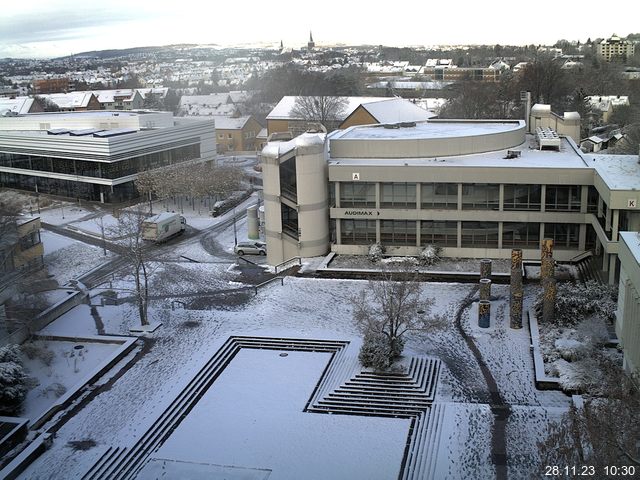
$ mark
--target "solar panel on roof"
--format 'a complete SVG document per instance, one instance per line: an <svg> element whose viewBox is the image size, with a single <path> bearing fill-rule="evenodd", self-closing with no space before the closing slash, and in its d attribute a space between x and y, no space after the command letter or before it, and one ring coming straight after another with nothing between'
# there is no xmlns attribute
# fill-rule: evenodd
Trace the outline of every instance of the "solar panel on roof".
<svg viewBox="0 0 640 480"><path fill-rule="evenodd" d="M94 133L93 136L99 138L105 138L122 135L133 133L135 133L139 130L134 129L124 128L116 129L102 131Z"/></svg>
<svg viewBox="0 0 640 480"><path fill-rule="evenodd" d="M60 135L64 134L69 133L69 129L63 128L54 128L56 129L51 129L47 130L47 134L50 135Z"/></svg>
<svg viewBox="0 0 640 480"><path fill-rule="evenodd" d="M103 129L93 128L89 128L85 129L73 130L68 133L72 136L81 136L90 135L99 132L103 131Z"/></svg>

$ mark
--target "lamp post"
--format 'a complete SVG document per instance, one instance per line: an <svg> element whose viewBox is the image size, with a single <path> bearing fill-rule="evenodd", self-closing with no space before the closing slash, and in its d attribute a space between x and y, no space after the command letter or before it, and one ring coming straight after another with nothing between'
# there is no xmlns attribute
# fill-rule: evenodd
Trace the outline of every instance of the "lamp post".
<svg viewBox="0 0 640 480"><path fill-rule="evenodd" d="M234 246L237 246L238 242L237 237L236 218L236 210L234 206L233 211L233 221L234 239Z"/></svg>

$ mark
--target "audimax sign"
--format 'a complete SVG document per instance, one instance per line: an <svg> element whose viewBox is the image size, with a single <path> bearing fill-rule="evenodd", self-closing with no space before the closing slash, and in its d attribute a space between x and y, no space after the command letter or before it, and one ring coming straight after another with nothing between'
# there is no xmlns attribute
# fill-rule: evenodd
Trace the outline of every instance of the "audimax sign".
<svg viewBox="0 0 640 480"><path fill-rule="evenodd" d="M380 215L379 211L356 210L346 210L344 213L345 216L354 216L363 217L374 216L378 216Z"/></svg>

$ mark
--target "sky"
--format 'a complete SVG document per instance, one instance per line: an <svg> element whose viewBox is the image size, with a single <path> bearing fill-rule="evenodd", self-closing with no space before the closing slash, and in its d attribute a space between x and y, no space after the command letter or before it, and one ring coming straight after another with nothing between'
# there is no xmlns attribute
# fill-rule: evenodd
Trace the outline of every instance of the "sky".
<svg viewBox="0 0 640 480"><path fill-rule="evenodd" d="M232 1L218 0L111 0L95 3L88 0L33 0L29 2L11 1L2 5L0 17L0 57L35 58L63 56L87 51L185 43L214 44L224 46L278 44L282 40L287 47L298 48L306 44L311 30L317 45L362 44L401 46L455 45L466 44L550 45L561 39L585 41L589 38L608 37L614 33L623 36L640 31L635 0L620 0L601 18L602 3L591 0L562 0L554 2L529 2L509 0L442 1L412 0L396 3L391 1L327 0L320 2L289 0L268 2L255 0Z"/></svg>

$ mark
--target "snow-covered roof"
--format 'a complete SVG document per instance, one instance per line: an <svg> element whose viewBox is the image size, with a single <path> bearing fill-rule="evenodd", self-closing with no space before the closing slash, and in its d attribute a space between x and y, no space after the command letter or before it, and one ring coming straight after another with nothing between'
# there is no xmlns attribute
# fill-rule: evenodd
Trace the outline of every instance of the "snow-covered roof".
<svg viewBox="0 0 640 480"><path fill-rule="evenodd" d="M203 107L217 107L221 105L227 104L232 101L231 96L227 93L215 93L217 94L205 95L183 95L180 100L180 107L184 108L191 105Z"/></svg>
<svg viewBox="0 0 640 480"><path fill-rule="evenodd" d="M33 104L34 100L33 98L24 96L25 97L17 97L12 99L8 98L4 98L0 97L0 111L4 111L7 110L12 113L19 114L24 114L29 112Z"/></svg>
<svg viewBox="0 0 640 480"><path fill-rule="evenodd" d="M261 139L267 139L268 137L268 132L267 128L262 128L258 134L257 134L256 138Z"/></svg>
<svg viewBox="0 0 640 480"><path fill-rule="evenodd" d="M116 97L124 98L124 101L131 101L135 94L135 89L116 89L114 90L97 90L92 92L97 96L99 103L111 103L115 102Z"/></svg>
<svg viewBox="0 0 640 480"><path fill-rule="evenodd" d="M60 109L73 108L82 108L87 107L91 99L95 95L90 91L82 91L80 92L58 93L53 94L41 95L40 96L56 104Z"/></svg>
<svg viewBox="0 0 640 480"><path fill-rule="evenodd" d="M169 91L169 87L156 87L152 88L140 88L134 89L140 93L143 98L144 98L149 94L160 97L164 99Z"/></svg>
<svg viewBox="0 0 640 480"><path fill-rule="evenodd" d="M610 107L626 106L630 105L628 96L614 95L604 96L606 95L599 96L589 96L585 97L585 102L587 103L594 109L605 112L609 110Z"/></svg>
<svg viewBox="0 0 640 480"><path fill-rule="evenodd" d="M636 232L620 232L620 236L621 238L627 246L630 252L634 257L637 263L640 264L640 235Z"/></svg>
<svg viewBox="0 0 640 480"><path fill-rule="evenodd" d="M595 154L589 154L585 156L590 164L594 166L599 175L607 185L610 190L640 190L640 164L638 161L638 155L617 155Z"/></svg>
<svg viewBox="0 0 640 480"><path fill-rule="evenodd" d="M407 100L402 98L389 98L382 101L363 103L362 106L365 109L380 123L415 122L426 120L437 115L422 108Z"/></svg>
<svg viewBox="0 0 640 480"><path fill-rule="evenodd" d="M217 130L238 130L242 129L250 118L250 116L243 116L235 118L229 117L227 116L215 115L211 117L215 120L215 126Z"/></svg>

